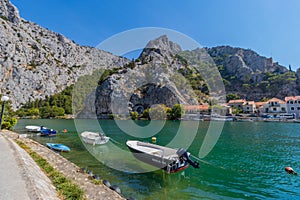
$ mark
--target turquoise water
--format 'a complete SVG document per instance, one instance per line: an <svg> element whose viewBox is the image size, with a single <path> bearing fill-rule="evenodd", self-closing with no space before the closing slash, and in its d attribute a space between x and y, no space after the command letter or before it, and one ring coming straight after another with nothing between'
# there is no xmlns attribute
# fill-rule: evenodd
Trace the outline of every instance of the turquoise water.
<svg viewBox="0 0 300 200"><path fill-rule="evenodd" d="M221 136L211 152L203 159L206 163L200 162L200 170L190 167L183 172L169 175L160 170L137 174L115 170L105 165L93 157L86 149L79 138L73 120L56 120L20 120L15 128L16 132L23 132L25 125L43 125L61 131L56 137L44 138L32 134L31 138L43 144L47 142L59 142L68 145L71 149L70 153L61 154L79 166L87 168L120 187L125 198L132 196L138 199L257 199L300 199L300 176L287 175L283 168L290 166L300 173L300 123L232 122L225 123ZM134 137L123 133L118 127L114 121L105 120L101 121L91 120L82 120L81 128L97 131L100 124L104 132L114 140L101 147L86 146L89 150L93 152L108 165L110 161L116 163L121 167L128 168L128 162L133 158L121 157L109 150L113 146L117 146L122 150L126 151L125 142L129 139L134 139ZM165 145L171 141L180 126L190 127L195 126L195 122L183 121L167 121L162 130L156 135L158 144ZM188 150L188 151L197 156L210 122L200 122L197 134ZM145 126L150 122L144 121L137 121L141 127ZM189 140L191 136L190 132L186 130L185 139ZM62 133L62 129L67 129L69 133ZM150 141L150 137L139 140ZM142 164L137 167L147 167Z"/></svg>

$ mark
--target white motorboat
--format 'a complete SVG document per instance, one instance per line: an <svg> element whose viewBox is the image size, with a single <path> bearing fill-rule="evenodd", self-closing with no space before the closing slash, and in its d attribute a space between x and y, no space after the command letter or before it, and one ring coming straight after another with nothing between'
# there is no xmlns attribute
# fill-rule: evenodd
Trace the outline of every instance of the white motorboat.
<svg viewBox="0 0 300 200"><path fill-rule="evenodd" d="M40 132L41 128L41 126L29 125L24 127L26 128L25 129L30 132Z"/></svg>
<svg viewBox="0 0 300 200"><path fill-rule="evenodd" d="M194 168L199 168L199 163L196 161L192 161L189 157L190 153L186 151L186 150L182 148L178 149L175 149L154 144L144 142L136 141L127 141L126 144L127 146L136 158L141 161L156 167L164 170L168 173L172 173L180 171L186 169L190 163Z"/></svg>
<svg viewBox="0 0 300 200"><path fill-rule="evenodd" d="M98 133L94 132L85 131L81 133L81 137L84 142L90 144L96 145L100 145L104 144L108 142L110 138L106 136L102 133Z"/></svg>

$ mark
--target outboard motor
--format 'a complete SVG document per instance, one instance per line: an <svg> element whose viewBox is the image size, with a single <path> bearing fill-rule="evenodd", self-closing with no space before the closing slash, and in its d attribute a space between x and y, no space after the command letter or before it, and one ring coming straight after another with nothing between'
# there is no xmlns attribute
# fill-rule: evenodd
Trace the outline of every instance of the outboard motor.
<svg viewBox="0 0 300 200"><path fill-rule="evenodd" d="M176 154L180 157L183 157L184 159L185 160L191 165L195 168L199 168L199 163L196 161L192 161L189 156L187 151L183 148L179 148L176 153L178 153Z"/></svg>

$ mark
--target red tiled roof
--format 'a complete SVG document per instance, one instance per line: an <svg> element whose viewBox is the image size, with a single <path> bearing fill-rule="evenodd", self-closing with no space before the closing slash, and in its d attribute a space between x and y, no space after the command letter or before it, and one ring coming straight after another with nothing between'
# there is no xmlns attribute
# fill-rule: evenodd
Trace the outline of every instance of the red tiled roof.
<svg viewBox="0 0 300 200"><path fill-rule="evenodd" d="M231 100L228 102L229 104L234 103L244 103L247 101L244 99L239 99L235 100Z"/></svg>
<svg viewBox="0 0 300 200"><path fill-rule="evenodd" d="M295 101L296 100L300 100L300 96L287 96L289 97L285 97L285 100L286 102L291 100Z"/></svg>
<svg viewBox="0 0 300 200"><path fill-rule="evenodd" d="M256 107L260 107L267 103L268 102L255 102L256 106Z"/></svg>
<svg viewBox="0 0 300 200"><path fill-rule="evenodd" d="M282 100L277 98L273 98L267 101L270 102L277 102L281 104L286 102Z"/></svg>
<svg viewBox="0 0 300 200"><path fill-rule="evenodd" d="M250 105L254 105L256 103L253 101L248 101L246 102Z"/></svg>
<svg viewBox="0 0 300 200"><path fill-rule="evenodd" d="M187 110L208 110L209 109L209 105L208 104L205 104L201 105L184 105L184 109Z"/></svg>

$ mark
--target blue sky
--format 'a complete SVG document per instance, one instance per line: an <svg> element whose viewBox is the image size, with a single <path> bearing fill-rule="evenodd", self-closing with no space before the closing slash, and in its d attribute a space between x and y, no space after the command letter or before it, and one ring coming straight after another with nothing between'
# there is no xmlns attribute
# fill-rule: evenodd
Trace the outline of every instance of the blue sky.
<svg viewBox="0 0 300 200"><path fill-rule="evenodd" d="M34 22L53 31L61 33L81 45L96 46L101 42L115 34L134 28L149 27L161 27L175 30L187 35L195 40L203 46L211 47L221 45L227 45L251 49L266 57L273 57L273 60L278 62L286 67L290 64L294 70L300 67L300 1L296 0L192 0L174 0L170 1L156 0L147 1L139 0L100 0L44 0L40 1L36 0L11 0L19 9L21 16L26 19Z"/></svg>

